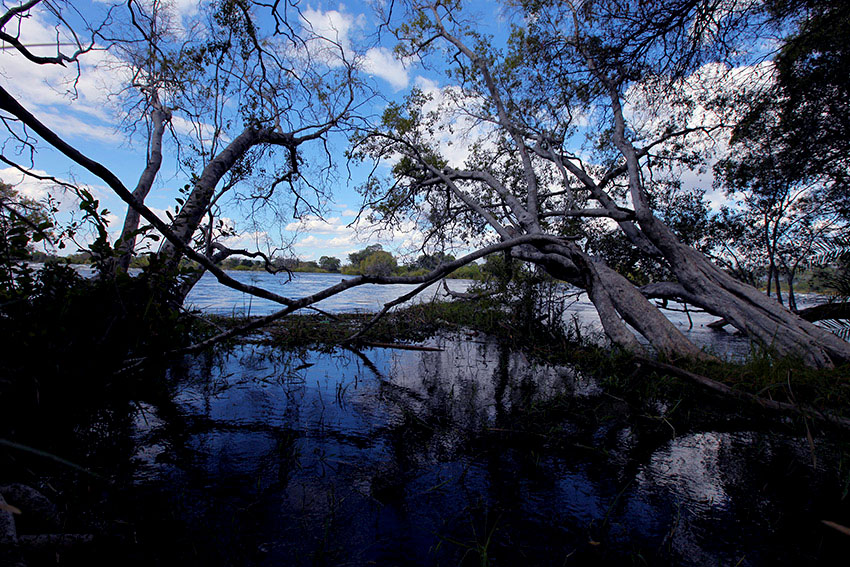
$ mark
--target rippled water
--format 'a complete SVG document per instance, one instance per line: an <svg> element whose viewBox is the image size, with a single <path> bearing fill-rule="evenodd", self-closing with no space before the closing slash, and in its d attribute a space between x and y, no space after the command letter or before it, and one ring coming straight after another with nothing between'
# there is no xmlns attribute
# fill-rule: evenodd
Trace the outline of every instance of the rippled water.
<svg viewBox="0 0 850 567"><path fill-rule="evenodd" d="M259 344L244 344L210 354L187 357L167 370L172 395L138 405L126 438L98 450L98 427L89 428L94 453L120 448L116 486L107 499L125 520L104 531L127 533L116 555L125 564L262 565L783 565L846 564L847 537L821 524L824 519L850 526L846 447L816 431L811 448L799 423L764 430L760 421L729 414L728 407L712 413L706 399L638 408L605 392L596 380L567 365L547 365L530 360L523 353L471 332L438 335L426 343L441 350L428 352L383 349L315 351L283 351ZM262 315L277 306L230 291L206 276L191 294L189 302L205 312ZM706 315L668 312L670 319L699 344L730 357L747 351L746 342L733 334L708 331ZM362 286L319 305L329 311L374 311L412 286ZM266 274L233 271L234 277L299 297L335 283L342 275L298 274L286 285ZM565 316L588 333L600 328L591 303L580 297ZM470 282L451 281L452 289L463 291Z"/></svg>
<svg viewBox="0 0 850 567"><path fill-rule="evenodd" d="M146 558L212 565L558 565L566 564L789 565L824 563L847 548L847 541L821 524L820 520L848 518L833 445L815 438L818 463L815 468L804 435L784 436L721 420L681 431L604 393L595 380L570 367L534 364L520 352L471 334L437 336L428 343L440 352L386 350L284 353L264 346L244 345L213 357L188 358L171 372L176 395L173 405L140 407L135 423L135 508L149 521L138 526ZM565 408L542 429L526 418L558 396Z"/></svg>
<svg viewBox="0 0 850 567"><path fill-rule="evenodd" d="M692 309L687 313L682 312L683 305L671 302L670 307L679 311L665 310L667 317L696 344L724 357L741 359L750 353L749 341L733 332L712 330L706 326L717 318ZM239 314L266 315L280 308L278 304L235 291L220 284L209 274L205 274L188 296L187 304L202 311L223 315ZM248 272L232 271L228 274L242 282L264 287L292 298L300 298L314 293L348 277L335 274L294 273L290 282L285 275L273 275L263 272ZM376 285L370 284L351 289L319 303L317 307L333 313L363 311L373 312L378 310L386 303L414 289L414 285ZM595 309L585 293L570 304L565 316L570 323L574 321L590 332L601 332L601 325ZM426 301L436 298L441 299L446 297L441 285L435 284L421 293L414 301ZM473 282L469 280L449 280L448 285L454 291L464 293Z"/></svg>
<svg viewBox="0 0 850 567"><path fill-rule="evenodd" d="M686 313L682 304L669 302L670 309L663 310L666 316L695 344L723 358L734 360L745 359L751 352L751 342L729 328L722 330L714 330L706 326L717 318L690 307ZM280 308L279 304L236 291L218 283L211 274L206 273L190 293L186 302L189 307L220 315L267 315ZM295 299L310 295L349 277L340 274L294 273L291 280L284 274L273 275L265 272L241 271L228 271L229 275L240 282L259 286ZM380 310L384 304L414 289L414 285L397 284L393 285L368 284L351 289L318 303L316 307L332 313L355 312L374 312ZM568 322L578 324L589 332L601 333L602 329L596 309L584 293L571 302L565 316ZM434 284L411 301L426 301L447 297L440 284ZM799 308L804 308L823 301L818 295L797 294ZM469 280L449 280L448 285L454 292L465 292L473 282ZM87 267L77 267L85 271ZM646 344L642 337L637 338Z"/></svg>
<svg viewBox="0 0 850 567"><path fill-rule="evenodd" d="M228 288L218 283L212 275L206 273L190 293L186 301L187 305L207 312L222 315L266 315L280 309L280 305L272 301L254 297ZM338 274L308 273L293 273L291 281L286 274L273 275L265 272L241 271L229 271L228 275L243 283L259 286L293 299L298 299L315 293L351 277ZM371 312L380 310L384 304L414 289L416 285L402 284L383 285L367 284L350 289L316 304L318 308L333 313L362 311ZM440 284L433 284L418 296L419 301L446 297ZM466 280L452 280L448 283L453 291L464 292L472 281Z"/></svg>

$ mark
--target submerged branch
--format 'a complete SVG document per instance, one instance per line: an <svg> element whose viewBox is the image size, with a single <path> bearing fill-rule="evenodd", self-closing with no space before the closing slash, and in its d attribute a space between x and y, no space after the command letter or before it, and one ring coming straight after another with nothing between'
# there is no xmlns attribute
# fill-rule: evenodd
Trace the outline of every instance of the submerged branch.
<svg viewBox="0 0 850 567"><path fill-rule="evenodd" d="M695 383L718 393L741 400L757 404L767 409L781 413L799 415L809 418L813 418L845 429L850 430L850 419L836 415L828 411L824 411L808 406L762 398L758 395L738 390L720 382L699 374L694 373L679 367L638 355L633 355L637 362Z"/></svg>

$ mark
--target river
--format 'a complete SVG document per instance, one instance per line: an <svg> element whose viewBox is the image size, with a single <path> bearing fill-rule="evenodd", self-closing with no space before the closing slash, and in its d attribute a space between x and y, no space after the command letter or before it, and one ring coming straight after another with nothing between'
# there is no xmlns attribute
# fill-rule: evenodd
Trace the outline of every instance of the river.
<svg viewBox="0 0 850 567"><path fill-rule="evenodd" d="M700 395L642 400L610 392L601 373L534 360L524 352L471 331L439 332L424 342L433 351L410 351L385 348L286 350L248 340L149 369L152 383L164 377L168 395L140 399L126 413L110 409L86 414L91 421L78 426L89 453L111 477L109 488L68 491L94 501L112 519L101 529L120 537L115 545L80 551L80 565L370 565L416 566L457 565L781 565L846 564L847 537L821 523L823 519L850 525L846 442L795 422L768 422L756 412ZM275 310L275 304L242 295L219 285L207 274L189 296L188 304L207 313L264 315ZM746 352L746 341L730 333L709 331L709 316L670 311L671 320L698 343L727 357ZM413 286L361 286L320 304L328 312L375 311ZM298 298L346 277L333 274L295 274L292 281L257 272L230 272L236 278ZM564 315L570 323L598 332L598 319L586 297L578 297ZM472 282L449 281L453 290L464 291ZM441 297L434 287L421 298Z"/></svg>
<svg viewBox="0 0 850 567"><path fill-rule="evenodd" d="M696 344L723 358L740 360L750 354L750 341L733 332L712 330L707 325L717 318L692 308L686 313L683 305L671 302L664 312L671 321ZM187 306L208 313L223 315L266 315L280 308L277 303L245 294L219 284L211 274L206 273L187 297ZM284 274L273 275L265 272L229 271L229 275L240 282L258 286L295 299L307 296L349 277L340 274L294 273L291 280ZM378 311L386 303L414 289L414 285L380 285L369 284L350 289L315 306L331 313ZM585 333L601 333L601 325L596 310L584 293L569 300L565 316L569 324L581 326ZM440 284L434 284L419 295L414 301L428 301L447 297ZM465 292L474 282L467 280L447 280L449 287L456 292ZM798 301L804 307L817 300L816 296L802 295ZM566 293L570 290L564 284L562 292Z"/></svg>

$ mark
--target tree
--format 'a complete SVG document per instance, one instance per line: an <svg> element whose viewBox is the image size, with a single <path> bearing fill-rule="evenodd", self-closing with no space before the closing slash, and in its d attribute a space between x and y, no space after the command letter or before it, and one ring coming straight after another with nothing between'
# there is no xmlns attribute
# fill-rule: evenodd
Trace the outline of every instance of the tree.
<svg viewBox="0 0 850 567"><path fill-rule="evenodd" d="M306 177L304 147L314 145L312 169L326 175L333 168L331 137L362 123L354 109L372 96L362 88L355 53L335 37L322 37L303 19L296 1L270 3L251 0L215 0L200 6L199 16L189 25L175 25L169 2L133 0L106 8L101 22L90 23L68 0L27 0L0 13L0 38L31 65L76 68L77 78L90 69L82 63L93 53L107 51L118 78L126 79L113 95L123 106L128 135L141 137L149 151L135 189L127 188L115 172L65 139L50 126L50 116L38 117L4 87L0 85L0 118L8 135L0 160L34 178L75 189L97 229L98 239L91 252L104 277L123 284L106 288L133 292L125 297L116 297L113 312L120 318L122 310L150 313L149 305L174 310L206 269L223 285L281 304L278 311L185 348L181 352L195 351L226 338L254 329L347 289L368 283L414 283L418 292L463 265L515 243L501 243L471 254L424 275L407 277L371 275L350 278L311 295L296 299L235 280L221 269L220 262L233 255L262 259L268 270L277 270L277 258L261 250L230 249L222 239L233 234L233 226L222 217L222 204L228 199L247 212L247 221L256 229L268 229L270 223L299 217L305 213L320 214L327 197L322 178ZM90 174L129 206L122 237L113 249L108 244L104 210L86 189L37 171L42 144L50 147ZM171 165L184 178L183 195L165 222L144 201L162 176L166 155L179 158ZM26 37L27 23L36 16L54 30L55 44L48 55L33 52ZM140 278L127 278L123 271L129 254L139 251L139 243L163 240ZM186 275L181 261L189 260L201 267ZM108 325L107 329L133 329L133 325Z"/></svg>
<svg viewBox="0 0 850 567"><path fill-rule="evenodd" d="M84 63L92 53L107 51L116 76L125 80L113 95L123 106L128 135L141 137L149 151L134 190L127 187L115 172L62 137L50 125L51 116L36 116L4 86L0 86L0 118L7 133L0 160L32 178L70 188L80 196L85 215L94 223L98 238L90 251L105 283L110 294L102 331L133 345L142 334L158 335L155 314L165 312L159 323L175 330L169 318L205 269L225 286L275 302L282 306L278 311L179 350L188 353L261 326L348 289L365 284L416 284L415 294L460 267L486 255L538 237L494 244L420 276L397 277L383 275L389 262L376 262L371 274L348 279L297 300L280 293L237 281L222 270L220 263L232 255L261 259L271 272L283 267L278 258L262 251L229 249L222 239L233 234L233 226L222 217L222 205L228 198L245 209L254 229L269 229L268 223L309 213L320 214L327 195L321 179L306 177L304 147L311 144L326 161L312 164L314 171L328 173L333 166L330 138L363 123L353 110L372 96L362 88L354 51L334 37L323 37L302 19L298 2L263 2L251 0L218 0L203 4L193 25L174 25L169 2L133 0L107 8L101 22L90 22L67 0L27 0L0 13L0 36L11 51L32 65L68 67L77 71L69 83L72 90L88 67ZM39 149L45 144L93 176L129 206L122 237L113 249L108 243L104 209L86 188L38 171ZM173 168L187 181L168 222L158 217L144 201L163 174L165 156L178 156ZM53 30L55 41L47 55L34 51L26 36L27 22L37 17ZM141 277L129 279L124 272L128 255L140 252L139 243L163 239L160 249L151 255ZM186 275L180 263L187 259L201 267ZM109 349L118 358L132 351L126 344ZM137 318L151 319L144 326L133 323Z"/></svg>
<svg viewBox="0 0 850 567"><path fill-rule="evenodd" d="M25 272L22 262L30 258L33 251L33 242L50 242L53 237L53 225L50 219L50 212L46 206L22 195L12 186L0 181L0 259L0 289L5 291L17 287L16 279Z"/></svg>
<svg viewBox="0 0 850 567"><path fill-rule="evenodd" d="M276 210L280 205L273 200L282 192L284 201L296 194L295 205L314 211L308 192L324 199L320 184L302 177L301 147L314 141L325 143L329 134L347 120L358 86L353 65L342 48L304 28L281 27L268 34L258 23L255 4L241 0L220 0L206 6L206 17L196 19L196 27L186 31L175 24L168 4L157 0L150 3L131 1L110 11L108 24L91 30L93 45L104 42L114 57L113 63L131 78L116 96L126 108L128 122L144 124L149 157L132 193L100 164L80 154L24 108L4 90L2 94L4 110L27 125L43 139L97 175L130 204L121 237L116 246L115 270L126 270L140 234L148 234L152 227L169 236L158 251L158 268L174 271L190 246L214 265L232 254L247 255L245 250L230 250L219 239L227 228L220 220L220 208L225 199L242 200L247 187L255 210ZM169 130L181 160L177 165L187 177L184 194L168 224L158 222L143 204L162 171L165 136ZM42 2L31 1L9 10L1 22L7 28L39 8ZM313 42L337 51L333 65L307 56ZM83 45L74 54L47 61L35 60L40 64L78 62L88 51ZM193 125L194 134L178 134L172 123L177 119ZM277 4L274 19L292 17L290 3ZM63 29L68 22L47 4L43 4ZM196 274L185 281L184 295L201 274ZM144 217L151 225L140 227L140 217ZM251 257L267 257L258 251Z"/></svg>
<svg viewBox="0 0 850 567"><path fill-rule="evenodd" d="M390 252L384 251L382 245L378 244L372 244L361 250L349 254L349 260L350 264L344 268L345 273L386 277L394 273L397 267L397 262L394 256Z"/></svg>
<svg viewBox="0 0 850 567"><path fill-rule="evenodd" d="M815 182L819 185L817 197L848 215L848 181L850 142L850 90L846 78L850 72L850 52L845 33L850 20L850 6L840 1L779 0L769 3L772 17L782 21L791 21L796 28L783 42L773 61L775 81L755 93L756 97L745 106L748 110L734 131L732 141L738 148L755 147L762 152L751 154L753 177L756 171L760 187L768 187L771 183L795 186Z"/></svg>
<svg viewBox="0 0 850 567"><path fill-rule="evenodd" d="M383 250L382 244L372 244L361 250L349 254L349 262L352 267L359 268L363 261L373 254Z"/></svg>
<svg viewBox="0 0 850 567"><path fill-rule="evenodd" d="M360 262L359 268L360 273L371 276L391 276L397 267L397 261L390 252L379 250L372 253Z"/></svg>
<svg viewBox="0 0 850 567"><path fill-rule="evenodd" d="M512 255L587 290L612 341L630 351L643 349L627 323L664 355L704 357L648 300L649 296L684 300L725 318L734 326L782 354L797 354L816 367L850 359L849 345L799 318L713 265L657 206L658 179L675 176L676 168L700 165L707 134L721 128L691 121L707 106L705 85L722 79L701 63L735 61L744 35L759 28L759 6L732 11L704 0L629 3L607 0L583 2L579 11L570 3L530 1L516 4L523 19L503 52L495 50L465 18L456 2L411 3L412 12L397 29L402 56L429 58L444 48L456 87L440 93L466 132L479 134L464 163L452 163L429 134L452 129L428 92L413 92L404 105L390 104L379 128L364 129L351 155L393 161L393 183L369 182L364 191L388 223L413 210L443 240L463 237L480 248L421 277L397 278L377 274L352 278L299 301L234 281L217 264L232 254L271 260L263 251L230 250L220 239L230 228L221 217L220 204L231 195L257 214L275 210L273 197L285 193L301 211L317 192L312 209L320 209L322 189L303 176L303 146L313 143L323 148L331 132L355 124L352 113L359 95L356 68L340 44L287 24L298 4L219 0L198 21L199 33L170 37L163 4L130 2L114 8L101 26L89 26L90 42L71 32L78 48L49 57L35 56L15 34L24 18L41 4L63 31L69 25L51 2L31 0L0 15L0 28L13 48L35 65L75 64L97 45L112 49L119 64L134 71L125 91L129 118L142 116L150 152L136 191L130 191L114 173L67 142L1 87L2 120L20 147L31 149L34 135L97 177L165 239L148 272L173 281L182 258L192 259L226 285L281 303L281 311L250 323L254 327L361 283L417 282L423 287L462 265L497 251L513 249ZM160 176L164 132L181 115L195 125L193 144L181 143L185 196L167 223L143 204L150 180ZM588 228L603 221L621 232L632 246L669 273L670 280L637 287L588 249ZM269 10L275 29L258 25L258 10ZM158 236L130 221L124 244L133 233ZM184 279L175 297L183 297L199 273ZM326 46L320 57L310 50L314 39ZM583 149L572 144L578 137L591 140Z"/></svg>
<svg viewBox="0 0 850 567"><path fill-rule="evenodd" d="M742 94L743 117L733 130L731 155L718 164L717 169L730 194L742 202L747 225L754 231L759 250L766 259L768 296L775 284L776 295L781 303L780 274L785 276L789 293L789 306L796 307L793 297L794 276L800 263L809 259L816 243L829 239L849 218L847 183L850 166L847 156L850 145L847 114L850 110L850 94L845 77L850 70L850 56L844 32L850 20L850 8L843 2L778 1L771 4L772 18L797 20L797 29L785 39L773 62L775 81Z"/></svg>
<svg viewBox="0 0 850 567"><path fill-rule="evenodd" d="M165 239L148 271L160 273L156 281L177 277L183 257L197 262L201 269L182 277L177 303L208 268L224 283L240 286L216 266L233 254L263 259L272 270L271 256L260 250L230 250L221 239L232 234L231 226L221 218L221 206L228 198L235 204L250 202L248 222L260 222L259 214L281 211L286 202L293 202L293 215L305 210L317 213L326 197L320 178L306 179L302 174L301 147L316 141L319 151L327 146L329 136L352 118L351 107L360 88L351 55L332 38L323 38L305 25L294 3L284 2L271 7L245 0L220 0L204 5L191 27L180 26L169 2L131 2L109 9L99 26L63 16L60 3L31 0L7 10L0 19L4 40L34 65L71 65L83 72L82 62L92 51L107 50L115 74L129 78L113 96L125 108L129 134L144 137L149 153L134 190L127 189L114 173L67 142L4 89L0 90L0 105L10 137L35 158L37 137L98 177L129 206L122 233L113 251L102 245L98 252L117 274L125 271L141 240ZM164 148L181 159L173 164L188 180L168 223L160 219L143 202L162 174ZM21 38L28 26L20 25L33 15L56 23L58 56L44 57L32 53ZM28 168L17 163L9 145L2 160L26 172ZM259 24L259 10L271 15L272 28ZM69 39L74 48L64 52Z"/></svg>
<svg viewBox="0 0 850 567"><path fill-rule="evenodd" d="M436 230L463 232L459 225L486 227L491 239L509 241L519 235L549 235L553 240L513 248L512 256L539 265L553 276L585 289L599 313L605 332L613 342L633 352L643 349L626 322L663 355L705 357L647 299L661 297L688 302L726 319L736 328L782 354L795 354L816 367L850 359L850 345L782 308L778 303L719 269L664 222L654 206L653 178L674 171L668 164L698 163L708 125L691 123L701 92L692 85L702 62L735 52L727 42L747 29L747 19L736 13L722 17L707 3L696 1L630 4L604 0L582 3L581 10L566 2L519 2L523 25L515 29L505 54L493 49L490 39L479 35L454 2L411 3L412 13L396 28L402 54L427 58L443 49L458 87L439 92L445 104L435 112L433 95L416 91L404 105L391 105L383 116L383 125L359 141L358 156L371 159L394 158L393 178L385 185L373 180L364 189L372 201L380 190L392 208L384 211L389 222L403 210L449 211ZM628 239L630 244L663 265L673 279L639 288L578 245L586 237L581 228L596 219L609 219ZM466 121L466 132L483 131L464 164L450 163L430 134L453 121ZM586 163L572 141L583 134L593 141L594 161ZM598 119L587 128L577 117Z"/></svg>
<svg viewBox="0 0 850 567"><path fill-rule="evenodd" d="M411 267L414 269L433 270L441 264L445 262L450 262L455 260L454 256L450 254L446 254L442 252L438 252L433 254L422 254L412 263Z"/></svg>
<svg viewBox="0 0 850 567"><path fill-rule="evenodd" d="M340 271L341 261L337 257L321 256L318 264L321 269L329 272L336 273Z"/></svg>

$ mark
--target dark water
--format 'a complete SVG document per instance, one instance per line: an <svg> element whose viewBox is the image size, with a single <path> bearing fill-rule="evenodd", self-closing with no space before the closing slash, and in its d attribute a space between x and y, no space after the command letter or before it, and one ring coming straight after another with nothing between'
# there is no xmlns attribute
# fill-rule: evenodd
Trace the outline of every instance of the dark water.
<svg viewBox="0 0 850 567"><path fill-rule="evenodd" d="M188 359L170 372L176 397L173 404L140 406L133 428L136 446L127 505L138 513L133 554L144 561L204 565L578 565L590 564L761 565L847 564L850 539L821 525L821 519L850 524L846 469L839 470L840 453L833 440L815 436L816 467L803 431L769 432L743 419L696 419L681 427L678 416L700 409L687 404L637 409L603 392L595 380L567 366L538 365L519 352L472 334L436 336L429 344L445 349L439 353L394 350L281 352L264 346L244 345L222 354Z"/></svg>

